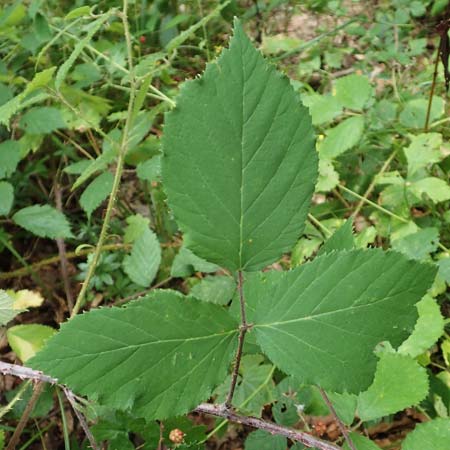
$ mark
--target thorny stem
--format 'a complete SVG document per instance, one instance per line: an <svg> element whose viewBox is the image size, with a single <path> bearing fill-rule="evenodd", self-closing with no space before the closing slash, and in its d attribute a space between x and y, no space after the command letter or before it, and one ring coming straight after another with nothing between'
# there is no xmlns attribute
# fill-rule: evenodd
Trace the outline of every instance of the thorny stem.
<svg viewBox="0 0 450 450"><path fill-rule="evenodd" d="M84 301L88 287L93 276L100 257L102 247L106 237L113 209L115 204L123 170L125 157L128 147L129 132L132 124L133 110L136 92L136 84L133 69L133 61L131 39L127 16L128 8L128 0L123 0L123 10L120 15L122 19L128 55L128 60L130 75L130 96L128 105L127 116L125 123L120 147L117 160L117 165L114 178L113 185L109 198L104 220L91 264L89 266L88 272L76 301L70 317L74 317L79 311Z"/></svg>
<svg viewBox="0 0 450 450"><path fill-rule="evenodd" d="M238 342L238 347L236 353L232 375L230 387L225 402L225 407L230 409L232 405L232 401L237 382L239 371L243 350L246 332L248 331L249 327L246 320L245 301L243 290L243 276L242 271L238 271L238 283L237 288L239 295L240 306L241 316L241 323L239 331Z"/></svg>
<svg viewBox="0 0 450 450"><path fill-rule="evenodd" d="M292 429L285 427L253 417L239 415L223 405L216 405L204 403L194 409L195 412L208 414L223 418L231 421L267 431L272 434L282 435L294 441L300 442L309 447L314 447L320 450L340 450L335 444L322 440L302 431ZM42 382L48 382L52 384L57 384L61 387L70 402L75 402L75 394L64 386L59 384L58 380L42 373L42 372L18 365L6 363L0 361L0 373L11 375Z"/></svg>
<svg viewBox="0 0 450 450"><path fill-rule="evenodd" d="M337 424L348 445L351 450L356 450L356 448L348 432L346 427L340 419L336 412L336 411L333 405L325 391L321 388L319 388L320 393L324 401L327 405Z"/></svg>
<svg viewBox="0 0 450 450"><path fill-rule="evenodd" d="M209 414L217 417L221 417L231 421L266 431L271 434L284 436L293 441L299 442L310 448L315 448L321 450L340 450L340 448L334 444L315 437L305 432L289 428L251 416L244 416L236 414L233 410L227 408L222 405L216 405L204 403L198 406L194 411L200 413Z"/></svg>

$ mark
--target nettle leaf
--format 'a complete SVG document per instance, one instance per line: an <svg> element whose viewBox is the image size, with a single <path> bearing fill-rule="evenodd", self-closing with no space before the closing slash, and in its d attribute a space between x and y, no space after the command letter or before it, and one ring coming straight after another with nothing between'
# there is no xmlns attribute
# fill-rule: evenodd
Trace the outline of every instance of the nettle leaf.
<svg viewBox="0 0 450 450"><path fill-rule="evenodd" d="M212 391L225 377L236 347L237 323L222 307L198 301L191 297L185 297L173 291L156 291L129 304L123 308L102 308L77 317L62 325L60 333L49 340L44 350L37 354L28 364L57 378L77 392L86 395L99 398L100 402L116 408L132 407L136 415L142 414L147 419L162 419L183 414L209 397Z"/></svg>
<svg viewBox="0 0 450 450"><path fill-rule="evenodd" d="M14 199L14 190L12 185L8 182L4 181L0 181L0 215L8 215L12 207Z"/></svg>
<svg viewBox="0 0 450 450"><path fill-rule="evenodd" d="M69 238L73 236L70 229L70 225L67 219L63 213L48 205L35 205L33 206L23 208L14 214L12 218L15 223L30 232L40 237L57 238Z"/></svg>
<svg viewBox="0 0 450 450"><path fill-rule="evenodd" d="M402 450L442 450L447 449L450 441L450 418L438 418L415 426L417 427L412 432L408 434L402 445Z"/></svg>
<svg viewBox="0 0 450 450"><path fill-rule="evenodd" d="M130 255L126 255L123 261L123 267L126 273L133 282L141 286L146 287L150 286L158 271L161 260L161 248L157 237L153 231L148 228L143 231L143 233L134 242L131 253Z"/></svg>
<svg viewBox="0 0 450 450"><path fill-rule="evenodd" d="M413 357L417 357L428 349L437 341L444 331L444 319L440 311L440 307L434 299L427 294L417 305L419 316L413 332L408 338L399 348L398 352Z"/></svg>
<svg viewBox="0 0 450 450"><path fill-rule="evenodd" d="M177 107L167 115L163 143L162 175L169 203L183 232L186 245L199 256L233 271L240 269L250 271L262 268L276 260L293 246L302 231L317 177L317 164L311 118L292 88L288 79L276 71L253 46L237 20L229 49L224 51L217 61L208 65L202 77L185 83L177 100Z"/></svg>
<svg viewBox="0 0 450 450"><path fill-rule="evenodd" d="M425 368L421 367L418 362L408 356L386 352L381 354L377 367L374 381L367 391L361 393L358 399L358 415L362 421L370 420L392 414L405 408L417 404L425 398L428 392L428 377Z"/></svg>
<svg viewBox="0 0 450 450"><path fill-rule="evenodd" d="M387 339L395 346L399 345L411 331L416 321L417 312L413 305L418 302L432 284L437 270L431 265L408 260L403 255L393 252L384 252L378 249L335 252L320 257L288 272L271 271L247 278L244 290L247 302L250 306L248 320L254 324L253 331L261 348L280 369L306 383L315 384L332 391L357 393L367 388L372 381L377 359L373 353L376 345ZM334 370L329 370L331 364Z"/></svg>
<svg viewBox="0 0 450 450"><path fill-rule="evenodd" d="M109 195L112 189L114 177L112 173L108 172L105 172L94 179L86 188L83 192L80 198L80 204L83 209L86 213L89 219L92 214Z"/></svg>

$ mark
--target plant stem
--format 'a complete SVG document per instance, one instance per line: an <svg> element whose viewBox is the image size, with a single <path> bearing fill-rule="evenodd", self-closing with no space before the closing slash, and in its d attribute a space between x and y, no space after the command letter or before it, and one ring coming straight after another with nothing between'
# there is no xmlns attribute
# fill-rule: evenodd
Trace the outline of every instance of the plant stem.
<svg viewBox="0 0 450 450"><path fill-rule="evenodd" d="M241 316L241 323L239 331L238 342L238 346L234 363L229 391L226 398L225 403L226 408L230 409L232 405L232 401L236 386L237 382L242 355L246 332L248 331L249 327L246 320L245 301L243 290L243 276L242 271L238 271L238 283L237 288L239 295L240 306Z"/></svg>
<svg viewBox="0 0 450 450"><path fill-rule="evenodd" d="M346 427L343 423L338 416L334 407L328 396L325 391L321 388L319 388L320 393L324 401L327 405L330 411L337 423L340 430L351 450L356 450L356 448L351 438L350 437Z"/></svg>
<svg viewBox="0 0 450 450"><path fill-rule="evenodd" d="M255 417L238 415L232 410L228 409L222 405L216 405L204 403L198 406L194 411L200 413L209 414L218 417L222 417L228 420L255 428L263 430L273 435L281 435L293 441L299 442L307 447L322 450L340 450L340 448L334 444L315 437L307 433L282 426Z"/></svg>
<svg viewBox="0 0 450 450"><path fill-rule="evenodd" d="M440 53L440 47L439 45L437 52L434 68L433 76L432 81L431 88L429 96L426 117L424 127L424 131L428 133L429 127L429 123L431 112L432 102L436 83Z"/></svg>
<svg viewBox="0 0 450 450"><path fill-rule="evenodd" d="M63 430L64 444L65 450L70 450L70 442L66 415L65 413L63 401L60 393L60 389L56 387L56 391L62 419L62 426Z"/></svg>
<svg viewBox="0 0 450 450"><path fill-rule="evenodd" d="M22 398L22 395L30 384L31 384L31 380L25 381L27 382L22 383L19 389L11 401L0 409L0 419L13 408L14 404Z"/></svg>
<svg viewBox="0 0 450 450"><path fill-rule="evenodd" d="M19 442L20 437L27 422L44 387L44 382L39 381L34 386L32 395L28 403L10 440L5 450L14 450Z"/></svg>
<svg viewBox="0 0 450 450"><path fill-rule="evenodd" d="M128 10L128 0L123 0L123 10L120 16L122 20L124 28L124 33L127 46L129 71L130 73L130 96L128 105L127 116L123 131L122 139L118 155L112 190L109 198L104 220L91 264L89 266L88 272L76 301L70 317L74 317L79 311L85 299L86 293L94 273L100 257L102 247L106 237L112 213L116 200L121 180L124 164L125 157L128 147L128 137L132 124L132 115L136 91L136 85L133 70L133 60L131 40L127 16Z"/></svg>

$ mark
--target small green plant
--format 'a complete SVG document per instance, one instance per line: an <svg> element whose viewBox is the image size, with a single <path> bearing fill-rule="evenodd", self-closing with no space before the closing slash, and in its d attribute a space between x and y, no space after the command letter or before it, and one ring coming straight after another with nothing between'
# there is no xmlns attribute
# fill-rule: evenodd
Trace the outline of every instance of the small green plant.
<svg viewBox="0 0 450 450"><path fill-rule="evenodd" d="M194 409L263 429L250 437L246 448L257 448L262 439L273 443L273 448L286 448L286 437L314 448L329 449L337 447L320 439L254 418L237 416L234 409L250 407L247 399L243 405L234 402L248 375L261 368L269 379L276 368L289 376L289 383L317 386L324 399L344 423L351 424L356 413L366 421L420 402L429 388L425 372L408 353L407 339L414 328L418 314L415 305L434 308L419 302L432 286L437 270L432 264L411 259L394 251L356 248L350 220L321 247L317 259L288 271L264 270L294 246L303 229L318 176L318 162L311 119L308 110L301 104L288 79L276 71L253 46L237 21L229 49L207 67L202 77L184 83L173 110L166 115L163 143L162 178L170 207L184 235L184 245L195 255L222 268L235 281L236 293L231 307L214 304L170 290L157 290L124 306L95 310L71 319L28 364L58 379L78 394L85 395L114 410L127 410L147 420L173 419ZM244 359L245 346L250 344L269 359L265 364ZM351 448L372 448L364 436L344 433ZM127 274L133 279L133 270L143 271L146 282L152 278L136 254L134 266L129 264ZM222 400L220 405L202 403L213 395ZM400 389L408 385L403 374L416 381L412 390ZM226 389L219 389L231 369ZM347 99L363 106L366 99ZM290 422L279 410L280 423Z"/></svg>

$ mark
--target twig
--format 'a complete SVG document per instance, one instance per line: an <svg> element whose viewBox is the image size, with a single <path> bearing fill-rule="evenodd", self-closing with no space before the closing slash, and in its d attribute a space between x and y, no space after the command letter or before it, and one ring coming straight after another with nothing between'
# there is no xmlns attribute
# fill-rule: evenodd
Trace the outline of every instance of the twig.
<svg viewBox="0 0 450 450"><path fill-rule="evenodd" d="M56 263L60 262L60 255L56 255L51 257L44 259L35 263L19 269L13 271L0 273L0 280L4 280L19 277L26 276L30 274L30 270L36 271L42 267ZM68 260L86 256L94 252L96 248L90 248L66 253L66 257ZM102 246L102 251L117 250L123 249L127 249L131 248L131 244L107 244Z"/></svg>
<svg viewBox="0 0 450 450"><path fill-rule="evenodd" d="M100 450L91 431L90 430L84 417L78 409L78 406L72 391L65 387L63 387L63 390L77 417L90 443L91 447L95 450Z"/></svg>
<svg viewBox="0 0 450 450"><path fill-rule="evenodd" d="M248 331L249 327L246 320L245 301L243 290L243 278L242 271L238 271L238 282L237 289L239 293L240 308L241 314L241 324L239 330L238 342L238 346L234 363L230 387L225 401L225 405L227 408L231 408L232 402L233 397L237 382L242 355L246 332Z"/></svg>
<svg viewBox="0 0 450 450"><path fill-rule="evenodd" d="M44 387L44 383L42 381L38 381L34 386L32 395L27 405L11 438L5 450L14 450L18 443L21 435L31 414L42 391Z"/></svg>
<svg viewBox="0 0 450 450"><path fill-rule="evenodd" d="M231 421L266 431L272 434L280 435L297 442L299 442L310 448L315 448L321 450L340 450L340 448L334 444L315 437L307 433L282 426L255 417L238 415L232 410L222 405L216 405L204 403L195 408L194 412L202 413L224 418Z"/></svg>
<svg viewBox="0 0 450 450"><path fill-rule="evenodd" d="M73 309L74 303L69 280L68 267L68 263L66 255L66 248L65 243L63 238L56 238L56 241L60 258L60 268L61 274L63 281L64 288L66 295L67 304L69 309L69 313L71 313ZM62 198L61 187L57 181L54 188L56 208L60 211L62 211Z"/></svg>
<svg viewBox="0 0 450 450"><path fill-rule="evenodd" d="M335 409L333 405L325 391L321 388L319 388L320 393L324 401L327 405L336 422L337 423L340 430L351 450L356 450L356 448L348 432L346 427L341 420L337 414Z"/></svg>
<svg viewBox="0 0 450 450"><path fill-rule="evenodd" d="M0 361L0 373L4 375L9 375L16 376L22 379L28 379L33 380L37 382L43 382L53 384L57 384L58 380L54 378L44 374L40 371L35 370L30 368L14 364L12 364Z"/></svg>

